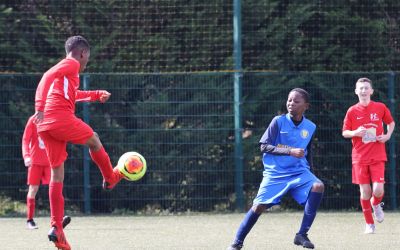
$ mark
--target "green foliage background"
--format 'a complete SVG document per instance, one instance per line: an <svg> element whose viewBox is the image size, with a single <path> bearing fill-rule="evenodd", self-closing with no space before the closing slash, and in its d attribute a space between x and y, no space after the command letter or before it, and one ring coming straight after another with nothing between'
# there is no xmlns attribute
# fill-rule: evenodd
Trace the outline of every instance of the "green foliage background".
<svg viewBox="0 0 400 250"><path fill-rule="evenodd" d="M234 69L233 60L233 1L215 0L203 2L195 1L169 0L142 1L120 0L113 1L99 0L84 1L80 0L54 1L50 0L28 1L17 1L5 0L0 3L0 71L15 72L42 72L64 56L63 43L68 36L80 34L88 38L92 46L92 61L89 65L88 72L181 72L230 70ZM268 0L256 1L242 1L242 34L243 68L248 71L257 70L292 71L378 71L397 70L399 66L399 19L400 3L394 0L366 1L347 0L333 1L304 1Z"/></svg>
<svg viewBox="0 0 400 250"><path fill-rule="evenodd" d="M21 158L21 137L26 120L33 112L34 91L42 73L65 56L63 43L68 36L80 34L88 38L91 45L91 59L86 70L90 89L106 89L112 93L112 99L105 104L89 104L90 117L85 117L82 112L83 105L78 105L77 114L88 122L100 136L114 163L123 152L134 150L144 154L149 164L149 172L139 183L122 183L114 193L105 193L100 189L101 178L95 166L90 169L90 191L92 212L108 212L120 209L147 211L223 211L235 209L234 176L233 45L233 1L182 1L178 0L134 1L77 0L57 1L46 0L30 1L17 1L5 0L0 3L0 127L0 195L24 202L25 194L26 171ZM272 117L285 111L284 104L289 90L294 87L304 87L312 95L312 106L306 115L318 125L315 141L315 172L327 185L322 209L358 209L358 190L351 183L350 160L350 142L341 137L341 124L347 108L356 102L353 90L356 78L366 76L372 78L376 90L374 99L391 105L396 121L398 117L398 104L397 72L395 76L394 100L388 97L389 72L399 69L399 18L400 4L396 1L287 1L283 0L242 1L243 133L244 190L246 204L250 205L261 179L262 163L258 148L258 141ZM82 146L70 146L65 190L66 204L71 210L84 210L83 168L84 156ZM396 208L398 176L388 171L387 182L387 208ZM297 206L286 199L283 204L286 209ZM48 208L45 190L39 199L44 199L43 207Z"/></svg>

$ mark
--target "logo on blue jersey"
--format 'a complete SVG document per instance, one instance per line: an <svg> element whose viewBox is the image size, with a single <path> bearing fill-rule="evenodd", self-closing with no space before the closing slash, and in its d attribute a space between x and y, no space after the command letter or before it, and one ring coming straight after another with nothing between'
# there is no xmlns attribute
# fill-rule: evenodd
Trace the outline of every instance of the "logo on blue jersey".
<svg viewBox="0 0 400 250"><path fill-rule="evenodd" d="M302 129L300 133L301 137L304 139L306 139L308 137L309 133L309 131L305 129Z"/></svg>

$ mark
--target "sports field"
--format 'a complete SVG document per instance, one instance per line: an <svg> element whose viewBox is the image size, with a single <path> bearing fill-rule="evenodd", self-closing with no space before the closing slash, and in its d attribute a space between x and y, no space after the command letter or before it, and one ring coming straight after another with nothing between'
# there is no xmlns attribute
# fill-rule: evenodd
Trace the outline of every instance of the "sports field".
<svg viewBox="0 0 400 250"><path fill-rule="evenodd" d="M193 215L169 216L96 216L72 217L72 221L65 231L73 250L104 250L145 249L225 249L231 242L244 214L197 214ZM363 235L364 226L361 212L335 213L328 213L324 212L318 214L309 236L318 249L341 249L345 250L360 249L367 250L400 249L400 213L386 213L385 221L377 226L377 232L372 235ZM302 214L298 212L289 213L285 212L270 212L262 215L246 240L244 249L304 249L294 245L292 242L294 235L298 229ZM40 229L31 231L25 228L25 218L0 218L0 249L5 250L18 249L31 250L56 249L47 239L49 217L39 217L37 221Z"/></svg>

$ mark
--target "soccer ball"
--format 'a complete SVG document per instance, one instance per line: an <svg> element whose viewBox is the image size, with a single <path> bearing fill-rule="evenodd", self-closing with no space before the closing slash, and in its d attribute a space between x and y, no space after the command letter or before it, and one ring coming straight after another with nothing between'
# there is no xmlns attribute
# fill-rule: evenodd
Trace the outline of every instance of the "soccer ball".
<svg viewBox="0 0 400 250"><path fill-rule="evenodd" d="M146 172L147 168L147 166L145 158L140 154L136 152L126 152L119 158L117 166L119 171L123 175L126 180L132 181L136 181L142 178Z"/></svg>

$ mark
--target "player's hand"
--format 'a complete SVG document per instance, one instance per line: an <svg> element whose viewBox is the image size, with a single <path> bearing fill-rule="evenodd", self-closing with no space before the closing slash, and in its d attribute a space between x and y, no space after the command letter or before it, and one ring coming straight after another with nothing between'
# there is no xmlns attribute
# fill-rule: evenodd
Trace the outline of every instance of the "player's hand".
<svg viewBox="0 0 400 250"><path fill-rule="evenodd" d="M300 158L304 157L305 152L304 149L300 148L293 148L291 149L290 150L290 155L297 158Z"/></svg>
<svg viewBox="0 0 400 250"><path fill-rule="evenodd" d="M34 123L37 124L41 123L42 122L44 118L44 114L43 111L36 111L36 113L34 115Z"/></svg>
<svg viewBox="0 0 400 250"><path fill-rule="evenodd" d="M353 131L354 132L354 136L361 137L365 136L367 130L364 126L360 126L358 129Z"/></svg>
<svg viewBox="0 0 400 250"><path fill-rule="evenodd" d="M111 93L107 92L109 91L101 90L100 93L99 101L102 103L106 102L110 97L111 95Z"/></svg>
<svg viewBox="0 0 400 250"><path fill-rule="evenodd" d="M389 136L386 134L381 134L383 135L376 136L376 140L381 143L385 143L386 141L390 140L390 136Z"/></svg>
<svg viewBox="0 0 400 250"><path fill-rule="evenodd" d="M26 167L30 167L32 163L31 158L27 157L29 158L24 159L24 164Z"/></svg>

